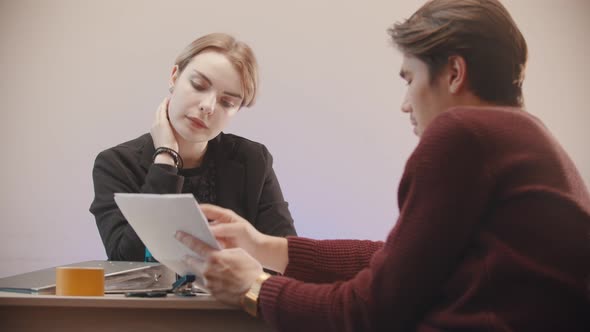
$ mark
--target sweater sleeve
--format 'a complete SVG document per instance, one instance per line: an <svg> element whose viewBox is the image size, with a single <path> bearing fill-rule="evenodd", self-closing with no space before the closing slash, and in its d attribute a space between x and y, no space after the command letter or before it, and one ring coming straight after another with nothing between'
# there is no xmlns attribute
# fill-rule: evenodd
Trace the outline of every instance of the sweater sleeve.
<svg viewBox="0 0 590 332"><path fill-rule="evenodd" d="M461 258L461 253L468 244L486 205L488 192L491 186L485 167L482 148L477 137L452 116L443 114L435 120L424 134L420 143L408 161L399 189L400 215L395 227L389 234L383 247L375 252L367 268L360 271L352 279L328 284L312 284L281 276L273 276L263 283L260 296L261 311L264 319L278 331L372 331L378 330L399 331L413 330L418 319L423 316L427 307L436 297L444 282ZM344 263L357 258L340 257ZM289 247L289 258L296 253Z"/></svg>
<svg viewBox="0 0 590 332"><path fill-rule="evenodd" d="M109 260L144 261L145 247L131 226L124 217L114 200L114 193L178 193L182 190L183 177L176 175L176 168L166 165L151 164L145 179L140 178L144 171L140 170L138 164L126 159L125 154L119 154L111 149L101 152L96 158L93 171L93 177L95 197L89 211L94 214L99 232L103 242Z"/></svg>
<svg viewBox="0 0 590 332"><path fill-rule="evenodd" d="M301 281L319 283L324 283L342 280L347 280L353 277L361 270L368 267L371 258L374 253L383 246L383 242L355 240L315 240L298 237L288 237L289 263L285 271L284 275Z"/></svg>

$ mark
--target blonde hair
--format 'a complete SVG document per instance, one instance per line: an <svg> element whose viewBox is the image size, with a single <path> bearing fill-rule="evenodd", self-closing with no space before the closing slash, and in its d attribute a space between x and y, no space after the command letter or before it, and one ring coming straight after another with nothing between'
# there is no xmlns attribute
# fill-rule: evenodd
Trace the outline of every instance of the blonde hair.
<svg viewBox="0 0 590 332"><path fill-rule="evenodd" d="M175 63L178 67L179 75L183 71L193 58L200 53L206 50L214 50L226 56L240 74L241 78L244 96L241 106L251 107L255 102L258 85L258 67L256 59L250 47L244 43L227 34L221 33L210 33L195 40L186 47L176 58Z"/></svg>

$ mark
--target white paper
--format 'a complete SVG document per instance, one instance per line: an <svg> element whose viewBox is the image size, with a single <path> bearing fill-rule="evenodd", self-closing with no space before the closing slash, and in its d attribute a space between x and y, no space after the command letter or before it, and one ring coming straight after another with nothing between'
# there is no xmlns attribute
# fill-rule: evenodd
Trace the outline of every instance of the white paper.
<svg viewBox="0 0 590 332"><path fill-rule="evenodd" d="M216 249L222 249L210 231L207 220L199 207L197 202L192 194L141 194L115 193L114 199L124 216L154 257L160 262L181 276L191 274L197 276L197 282L203 273L185 264L182 259L187 255L198 257L199 256L174 238L175 234L179 230L193 235Z"/></svg>

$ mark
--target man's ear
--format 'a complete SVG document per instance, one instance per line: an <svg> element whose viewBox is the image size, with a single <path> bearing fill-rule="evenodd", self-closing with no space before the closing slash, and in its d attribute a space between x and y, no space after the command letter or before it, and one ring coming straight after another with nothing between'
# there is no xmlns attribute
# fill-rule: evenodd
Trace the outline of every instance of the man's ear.
<svg viewBox="0 0 590 332"><path fill-rule="evenodd" d="M465 59L461 56L455 55L449 57L448 62L448 71L449 69L448 82L449 92L452 94L457 94L467 86L467 67Z"/></svg>
<svg viewBox="0 0 590 332"><path fill-rule="evenodd" d="M172 69L170 78L169 83L169 91L172 92L173 90L179 75L179 69L178 65L175 65Z"/></svg>

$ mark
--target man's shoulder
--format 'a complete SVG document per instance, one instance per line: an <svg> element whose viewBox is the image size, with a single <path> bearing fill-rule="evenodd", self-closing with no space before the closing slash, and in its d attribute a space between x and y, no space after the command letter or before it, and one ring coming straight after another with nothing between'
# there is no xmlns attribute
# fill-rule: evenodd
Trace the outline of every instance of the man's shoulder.
<svg viewBox="0 0 590 332"><path fill-rule="evenodd" d="M477 136L481 138L500 136L519 136L526 132L533 132L537 133L546 132L546 127L538 118L522 109L514 107L455 107L439 115L433 120L429 129L440 134L459 131L468 136Z"/></svg>
<svg viewBox="0 0 590 332"><path fill-rule="evenodd" d="M466 126L481 126L485 127L502 126L515 122L524 123L528 123L532 125L540 125L540 120L523 109L515 107L499 107L459 107L453 108L442 114L441 114L440 118L448 122L459 122Z"/></svg>
<svg viewBox="0 0 590 332"><path fill-rule="evenodd" d="M444 158L453 155L455 159L460 155L475 157L490 146L506 140L510 141L521 134L516 130L511 129L514 122L531 121L523 112L516 109L480 107L454 107L440 114L431 122L423 133L411 159L428 160L437 156Z"/></svg>

